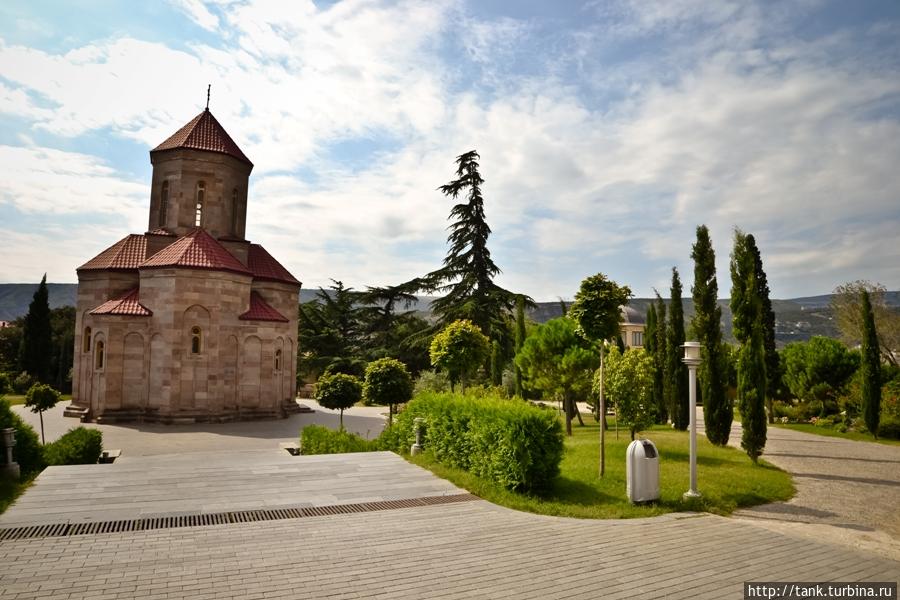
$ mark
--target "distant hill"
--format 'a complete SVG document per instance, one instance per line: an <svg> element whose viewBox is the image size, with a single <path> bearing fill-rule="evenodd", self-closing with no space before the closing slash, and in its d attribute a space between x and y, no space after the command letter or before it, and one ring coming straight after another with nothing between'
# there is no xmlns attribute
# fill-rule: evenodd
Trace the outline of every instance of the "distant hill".
<svg viewBox="0 0 900 600"><path fill-rule="evenodd" d="M837 337L838 333L830 307L831 294L784 300L772 300L776 318L776 339L780 346L793 341L806 340L815 335ZM38 284L0 284L0 320L13 320L25 314ZM75 304L76 284L52 284L48 285L51 308ZM559 301L537 303L536 307L529 312L529 316L537 322L542 323L561 315L562 311ZM721 299L723 333L727 341L733 341L730 309L727 299ZM630 301L630 306L645 314L653 298L635 298ZM429 313L432 298L419 296L418 303L411 309L424 313ZM900 291L886 292L886 300L889 305L900 309ZM304 303L316 299L318 289L301 289L300 301ZM694 312L692 299L684 298L685 323L689 323ZM567 307L572 302L566 301Z"/></svg>

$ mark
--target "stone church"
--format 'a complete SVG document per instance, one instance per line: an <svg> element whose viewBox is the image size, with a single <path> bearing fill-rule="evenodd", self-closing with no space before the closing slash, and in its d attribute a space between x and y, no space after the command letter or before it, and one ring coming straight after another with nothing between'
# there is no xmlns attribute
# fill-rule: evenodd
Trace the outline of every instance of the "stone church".
<svg viewBox="0 0 900 600"><path fill-rule="evenodd" d="M123 238L77 269L78 283L73 398L65 414L99 422L123 420L174 422L213 421L281 417L296 410L297 319L300 282L261 246L245 239L248 183L253 165L207 108L151 152L152 176L148 231Z"/></svg>

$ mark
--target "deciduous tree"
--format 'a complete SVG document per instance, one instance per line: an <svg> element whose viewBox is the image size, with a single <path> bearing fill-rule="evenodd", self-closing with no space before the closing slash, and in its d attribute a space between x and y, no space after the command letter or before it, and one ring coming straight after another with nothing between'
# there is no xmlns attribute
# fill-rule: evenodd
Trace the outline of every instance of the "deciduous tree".
<svg viewBox="0 0 900 600"><path fill-rule="evenodd" d="M44 433L43 412L51 409L60 401L61 395L58 391L46 384L35 384L26 392L25 405L34 413L38 413L40 417L41 432L42 444L46 444Z"/></svg>
<svg viewBox="0 0 900 600"><path fill-rule="evenodd" d="M446 371L451 383L451 389L455 389L455 384L460 381L464 390L466 381L480 366L484 365L490 351L490 341L482 332L480 328L471 321L467 320L458 320L451 323L433 338L430 348L431 363L436 368Z"/></svg>
<svg viewBox="0 0 900 600"><path fill-rule="evenodd" d="M392 424L392 417L395 405L406 403L412 398L413 386L412 379L404 363L398 360L390 358L382 358L367 364L363 389L363 396L369 403L389 406L389 424Z"/></svg>
<svg viewBox="0 0 900 600"><path fill-rule="evenodd" d="M340 410L340 429L343 430L343 411L358 403L362 396L362 384L358 378L344 373L334 373L321 376L316 384L315 399L319 404L325 408L333 410Z"/></svg>
<svg viewBox="0 0 900 600"><path fill-rule="evenodd" d="M887 305L885 300L886 288L881 284L862 280L858 280L838 286L834 291L831 301L831 306L843 342L850 348L861 344L863 327L861 304L863 290L868 292L878 334L879 346L883 360L894 366L898 366L897 356L900 351L900 311Z"/></svg>
<svg viewBox="0 0 900 600"><path fill-rule="evenodd" d="M653 361L643 348L630 348L623 354L615 347L607 357L605 371L607 396L616 407L616 418L629 425L632 441L636 432L647 429L654 421L656 414L652 399L653 387Z"/></svg>

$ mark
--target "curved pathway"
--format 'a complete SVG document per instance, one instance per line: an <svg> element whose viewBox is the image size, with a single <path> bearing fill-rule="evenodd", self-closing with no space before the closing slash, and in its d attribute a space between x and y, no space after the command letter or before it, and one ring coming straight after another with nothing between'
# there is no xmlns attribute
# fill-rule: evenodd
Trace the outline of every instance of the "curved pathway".
<svg viewBox="0 0 900 600"><path fill-rule="evenodd" d="M842 438L823 436L770 426L767 433L767 442L763 459L792 474L797 493L790 501L767 504L737 511L735 517L751 520L769 528L796 533L866 548L900 559L900 446L850 440ZM740 422L735 421L728 444L740 448L741 431ZM703 422L700 414L698 424Z"/></svg>
<svg viewBox="0 0 900 600"><path fill-rule="evenodd" d="M0 543L0 600L43 599L128 599L399 598L621 599L630 598L741 598L745 581L898 581L900 562L858 550L768 530L740 520L700 514L672 514L657 518L614 521L588 521L520 513L478 499L456 503L275 520L25 539L8 539ZM135 503L131 514L174 515L221 510L224 506L197 503L201 497L228 503L228 495L240 490L233 509L263 508L274 499L281 508L293 503L357 503L422 494L455 494L459 490L390 453L287 458L284 452L222 453L214 459L204 453L138 457L120 464L49 468L0 523L5 527L41 521L41 503L58 492L57 501L45 503L51 520L103 518L112 507ZM88 484L77 494L76 469L106 470L103 490ZM158 470L141 483L142 463ZM229 472L224 483L217 475L214 460ZM69 516L56 509L72 501ZM112 485L121 470L121 485Z"/></svg>

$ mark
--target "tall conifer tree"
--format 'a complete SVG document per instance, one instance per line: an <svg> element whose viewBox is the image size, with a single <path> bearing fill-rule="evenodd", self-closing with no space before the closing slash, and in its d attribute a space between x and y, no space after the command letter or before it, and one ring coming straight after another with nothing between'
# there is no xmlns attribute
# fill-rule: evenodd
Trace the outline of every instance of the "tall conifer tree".
<svg viewBox="0 0 900 600"><path fill-rule="evenodd" d="M516 355L520 352L526 338L525 315L525 297L519 294L516 299L515 351ZM518 363L514 361L515 375L515 385L516 393L520 398L525 398L522 382L522 373Z"/></svg>
<svg viewBox="0 0 900 600"><path fill-rule="evenodd" d="M862 346L861 381L862 409L866 426L873 435L877 438L880 416L881 394L881 361L878 338L875 325L874 313L868 291L864 289L862 293Z"/></svg>
<svg viewBox="0 0 900 600"><path fill-rule="evenodd" d="M774 414L773 399L780 385L780 365L775 338L775 316L770 297L770 292L759 249L752 234L747 234L747 246L754 259L757 294L761 303L761 314L763 329L764 352L766 372L766 405L769 423L774 423Z"/></svg>
<svg viewBox="0 0 900 600"><path fill-rule="evenodd" d="M668 380L668 405L674 427L680 430L686 430L689 424L688 374L686 366L683 362L683 345L685 341L684 320L682 302L682 286L677 269L673 267L671 294L667 342L667 363L666 368Z"/></svg>
<svg viewBox="0 0 900 600"><path fill-rule="evenodd" d="M41 383L50 384L52 376L50 372L51 356L53 350L48 288L46 284L46 275L45 273L34 295L27 314L25 318L19 352L19 370L27 372Z"/></svg>
<svg viewBox="0 0 900 600"><path fill-rule="evenodd" d="M697 240L693 246L691 255L694 261L694 284L692 290L695 313L692 321L692 328L701 345L703 360L699 368L702 391L704 418L706 434L711 443L721 446L727 445L733 419L733 406L727 395L721 343L721 310L717 302L718 291L715 264L715 256L708 229L705 225L699 225L696 230Z"/></svg>
<svg viewBox="0 0 900 600"><path fill-rule="evenodd" d="M746 235L736 229L730 267L732 280L731 301L734 334L740 345L737 368L737 393L742 425L742 447L756 463L765 446L767 433L765 410L766 380L762 306L756 274L756 263Z"/></svg>
<svg viewBox="0 0 900 600"><path fill-rule="evenodd" d="M654 363L654 395L658 398L657 411L657 423L662 424L667 423L670 415L667 402L667 377L666 368L668 359L667 352L668 345L667 340L667 309L664 301L658 293L656 293L656 338L655 345L656 353Z"/></svg>

